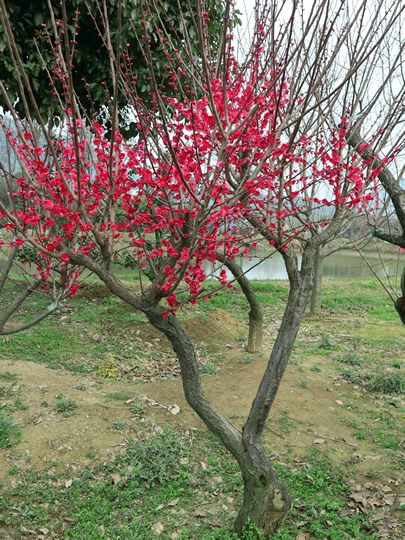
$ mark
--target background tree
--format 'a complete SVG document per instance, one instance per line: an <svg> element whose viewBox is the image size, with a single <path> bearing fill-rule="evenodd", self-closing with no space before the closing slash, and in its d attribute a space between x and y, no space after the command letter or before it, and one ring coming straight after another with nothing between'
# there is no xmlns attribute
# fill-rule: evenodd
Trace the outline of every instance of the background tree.
<svg viewBox="0 0 405 540"><path fill-rule="evenodd" d="M95 116L108 117L112 110L113 93L112 80L109 76L114 60L114 51L110 44L117 44L118 26L121 48L129 52L130 64L125 67L132 80L127 82L136 87L137 94L147 103L150 95L149 69L137 36L142 33L142 20L148 31L153 60L155 77L166 93L170 92L171 86L165 87L166 71L166 56L160 45L159 34L159 17L172 22L164 27L173 46L179 46L185 38L187 26L190 43L194 43L196 38L191 23L191 5L185 0L172 0L152 2L156 15L153 24L148 11L141 1L131 0L124 2L100 0L85 3L81 0L66 0L65 5L68 28L73 52L71 73L77 99L89 118ZM26 73L31 82L31 89L41 113L45 118L63 115L63 106L55 94L55 89L59 89L59 78L55 45L53 39L55 27L62 25L63 13L61 2L42 0L34 2L28 0L6 1L9 20ZM23 119L26 115L26 105L31 115L36 116L29 99L24 103L19 79L15 74L15 66L7 52L7 38L0 22L0 78L15 109ZM208 29L212 37L211 46L217 49L221 34L221 26L225 11L225 0L205 2L209 14ZM127 137L134 134L136 130L127 109L127 100L124 95L118 94L118 111L122 135ZM178 17L178 9L182 9L182 22ZM0 98L0 106L6 106L5 100ZM119 5L121 13L119 18Z"/></svg>
<svg viewBox="0 0 405 540"><path fill-rule="evenodd" d="M172 45L169 31L173 24L157 16L153 3L141 4L149 16L136 38L149 65L152 92L146 104L133 88L126 67L131 65L128 50L122 48L118 24L116 46L107 38L108 57L115 59L111 73L113 91L111 125L108 132L96 121L86 128L80 103L75 93L71 64L73 55L67 17L54 30L53 42L59 58L60 79L64 84L59 95L66 113L57 132L43 121L8 19L4 0L0 0L2 19L9 49L42 131L42 141L31 128L32 122L22 123L8 97L4 83L0 87L15 126L7 132L8 142L19 158L24 175L17 180L19 189L12 195L15 207L0 206L0 217L11 231L37 252L46 273L55 263L88 269L99 277L112 293L146 315L150 323L168 337L180 363L184 392L189 404L238 461L244 481L244 500L234 526L239 533L250 518L269 539L291 507L291 494L278 477L261 443L261 436L288 361L312 290L315 252L337 233L347 213L373 213L378 195L377 178L383 167L366 161L345 143L352 113L348 101L353 76L361 70L372 75L374 54L382 48L401 15L401 7L394 1L388 10L364 1L354 11L349 3L332 7L329 1L315 1L308 15L294 2L289 12L283 2L256 2L254 33L244 56L236 58L232 2L227 2L218 52L210 44L208 12L204 1L197 1L190 14L200 53L196 55L187 34L177 51ZM244 250L245 244L263 237L284 259L291 288L275 343L242 432L235 428L204 396L194 348L176 313L185 304L207 299L221 287L230 286L224 269L219 273L217 286L207 283L203 263L217 260L218 254L231 261ZM116 277L112 263L123 248L138 262L139 286L134 292ZM162 33L160 45L167 58L166 70L174 93L165 93L155 74L150 32ZM140 136L126 142L119 130L118 113L119 98L124 95ZM334 210L327 221L309 213L315 184L323 196L322 203ZM151 246L148 240L156 230L163 231L160 247ZM338 126L326 122L333 112L340 117ZM245 225L237 234L232 225L235 221ZM182 10L177 14L186 29ZM299 131L305 121L305 136ZM147 267L148 278L140 270ZM299 30L298 40L291 37Z"/></svg>

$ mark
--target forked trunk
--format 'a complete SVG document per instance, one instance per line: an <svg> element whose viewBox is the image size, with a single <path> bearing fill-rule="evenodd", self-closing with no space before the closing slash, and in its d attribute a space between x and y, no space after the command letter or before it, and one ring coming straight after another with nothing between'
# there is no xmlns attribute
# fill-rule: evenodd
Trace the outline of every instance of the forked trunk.
<svg viewBox="0 0 405 540"><path fill-rule="evenodd" d="M163 319L162 314L163 310L158 306L145 312L150 322L167 336L177 355L181 367L184 393L188 403L200 417L211 431L218 437L237 460L241 470L244 484L244 497L243 504L235 524L235 528L240 534L246 522L250 520L269 538L277 529L280 523L292 507L292 498L286 486L279 481L277 474L266 454L260 442L244 444L241 433L224 418L206 399L201 386L199 372L193 347L186 333L179 320L173 314Z"/></svg>

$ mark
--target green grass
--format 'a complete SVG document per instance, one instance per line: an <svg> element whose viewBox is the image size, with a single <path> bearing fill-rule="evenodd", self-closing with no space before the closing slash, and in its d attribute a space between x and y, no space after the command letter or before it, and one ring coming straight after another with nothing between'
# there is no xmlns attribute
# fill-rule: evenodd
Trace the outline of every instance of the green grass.
<svg viewBox="0 0 405 540"><path fill-rule="evenodd" d="M0 522L14 530L14 538L19 538L21 527L38 530L42 527L48 528L53 536L63 538L98 540L102 531L103 537L151 540L157 538L153 528L159 522L163 527L162 538L170 538L175 531L181 540L235 540L239 538L233 533L229 507L241 505L242 482L239 470L235 462L211 434L202 434L191 440L182 438L170 428L165 429L146 441L129 441L124 453L100 466L84 469L74 475L54 472L51 466L45 473L24 473L24 480L15 487L0 485ZM279 540L295 539L299 532L308 532L311 538L325 538L339 540L343 538L372 539L371 526L367 516L350 510L347 504L350 491L347 482L348 478L341 468L337 469L321 453L312 453L298 466L276 465L280 479L288 485L295 499L295 507L273 538ZM252 540L254 527L247 526L244 538ZM15 467L11 473L18 479L19 471Z"/></svg>
<svg viewBox="0 0 405 540"><path fill-rule="evenodd" d="M2 411L0 409L0 449L3 449L11 447L18 443L21 439L21 431L18 426L14 423L13 418L8 416Z"/></svg>

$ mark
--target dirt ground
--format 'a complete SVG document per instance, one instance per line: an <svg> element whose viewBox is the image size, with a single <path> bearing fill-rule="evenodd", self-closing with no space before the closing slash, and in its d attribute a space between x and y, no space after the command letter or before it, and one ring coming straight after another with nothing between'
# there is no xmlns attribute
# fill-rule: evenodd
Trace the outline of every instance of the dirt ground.
<svg viewBox="0 0 405 540"><path fill-rule="evenodd" d="M159 426L168 424L181 431L206 428L184 400L177 364L171 363L174 380L137 383L71 374L61 369L50 369L43 365L22 360L15 362L0 357L0 372L8 372L18 375L19 381L11 388L29 408L13 412L13 417L22 430L22 440L15 447L0 451L0 475L4 476L12 465L39 470L45 468L50 461L60 463L60 467L75 470L79 466L110 458L124 445L127 438L145 439ZM322 371L305 371L306 387L302 387L302 370L319 361L319 357L307 356L299 371L293 364L288 367L265 430L265 443L269 450L276 453L282 462L284 455L298 461L315 445L327 446L336 460L344 460L354 454L362 457L354 468L360 477L371 468L395 478L399 472L390 470L386 450L377 451L367 440L353 440L353 429L339 421L341 410L351 397L359 402L359 406L367 408L368 398L363 389L346 382L338 376L332 359L322 359ZM223 415L239 426L243 424L267 362L278 324L276 320L266 328L264 340L264 353L247 356L242 342L235 341L241 324L221 310L217 310L205 321L187 321L188 328L198 346L208 346L212 351L221 350L218 373L202 377L204 390L208 398ZM73 399L78 406L69 417L55 411L56 397L61 394ZM140 337L150 346L166 346L146 325ZM299 338L301 342L319 332L319 327L304 323ZM131 410L134 403L141 403L145 409L143 414L135 416ZM342 331L341 322L330 317L327 324L330 333L335 325ZM128 399L110 399L113 393L127 394ZM125 423L125 429L113 429L114 422ZM358 333L365 330L359 325ZM385 333L390 329L380 328Z"/></svg>

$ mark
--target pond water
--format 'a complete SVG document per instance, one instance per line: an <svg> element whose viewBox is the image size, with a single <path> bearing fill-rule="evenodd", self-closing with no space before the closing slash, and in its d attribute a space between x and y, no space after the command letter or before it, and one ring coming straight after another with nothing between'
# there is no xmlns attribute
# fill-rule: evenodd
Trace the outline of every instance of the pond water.
<svg viewBox="0 0 405 540"><path fill-rule="evenodd" d="M335 279L372 277L373 273L359 254L355 253L341 252L332 255L324 259L323 276L327 278L335 278ZM281 255L277 253L269 258L260 262L260 258L254 257L247 259L241 257L236 260L249 279L262 281L271 280L283 280L287 279L287 274L283 260ZM399 251L397 255L385 255L381 257L375 256L367 256L367 261L379 277L383 278L389 275L400 275L405 264L405 256ZM208 262L203 269L208 272L219 273L219 265L214 265Z"/></svg>
<svg viewBox="0 0 405 540"><path fill-rule="evenodd" d="M373 273L359 254L351 252L339 252L324 259L323 276L327 278L343 279L346 278L361 278L372 277ZM287 280L287 275L282 256L277 253L269 258L262 261L259 257L244 258L240 257L236 259L249 279L262 281L273 280ZM382 254L380 259L379 255L367 256L367 261L377 274L381 278L391 275L400 276L405 265L405 256L402 252L396 251L389 254ZM204 270L208 273L218 274L221 267L208 262L204 266ZM134 270L117 266L117 273L122 277L134 275ZM3 254L0 254L0 272L6 263L6 259Z"/></svg>

